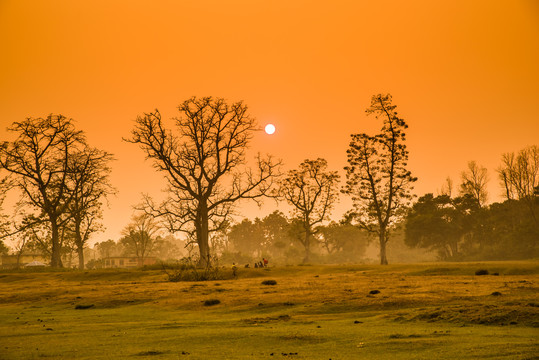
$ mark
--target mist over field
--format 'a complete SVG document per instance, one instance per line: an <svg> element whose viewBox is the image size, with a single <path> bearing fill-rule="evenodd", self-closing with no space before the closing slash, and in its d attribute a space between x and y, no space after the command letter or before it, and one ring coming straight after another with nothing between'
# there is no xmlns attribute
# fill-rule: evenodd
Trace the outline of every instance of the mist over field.
<svg viewBox="0 0 539 360"><path fill-rule="evenodd" d="M233 1L37 1L1 0L0 9L0 359L463 359L536 359L539 346L539 142L539 6L532 0L496 1L323 1L315 0Z"/></svg>

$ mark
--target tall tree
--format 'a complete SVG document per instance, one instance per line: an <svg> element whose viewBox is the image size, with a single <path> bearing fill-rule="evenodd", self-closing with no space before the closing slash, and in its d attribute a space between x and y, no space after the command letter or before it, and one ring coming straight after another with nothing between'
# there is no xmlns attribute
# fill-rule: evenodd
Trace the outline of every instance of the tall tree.
<svg viewBox="0 0 539 360"><path fill-rule="evenodd" d="M163 218L170 232L185 232L198 243L201 266L207 265L210 261L209 234L221 229L235 209L235 204L242 199L258 199L270 195L279 163L268 157L263 159L259 154L256 160L256 171L246 166L246 150L254 132L258 129L255 119L247 113L247 106L240 102L229 104L224 99L208 97L200 98L193 97L183 102L178 108L181 116L175 119L176 133L165 129L159 110L137 118L136 125L128 142L138 144L145 152L148 159L152 159L157 170L164 173L168 185L166 191L169 197L161 204L156 206L150 198L146 198L146 209L155 216Z"/></svg>
<svg viewBox="0 0 539 360"><path fill-rule="evenodd" d="M283 180L281 186L283 196L292 207L292 213L299 221L301 225L303 235L298 239L304 247L305 251L305 256L302 262L308 262L311 254L311 247L314 235L318 232L317 225L321 225L323 221L327 220L330 212L338 198L338 188L339 176L336 171L328 171L327 166L327 160L319 158L315 160L306 160L301 163L298 170L291 170Z"/></svg>
<svg viewBox="0 0 539 360"><path fill-rule="evenodd" d="M95 148L86 147L73 156L70 162L69 180L68 185L70 194L72 199L68 207L69 222L65 225L70 227L73 234L75 244L77 251L79 263L79 269L84 269L84 249L91 234L102 229L99 220L102 216L102 211L103 203L109 195L113 194L115 190L110 183L109 178L111 170L109 164L113 159L112 155L108 153Z"/></svg>
<svg viewBox="0 0 539 360"><path fill-rule="evenodd" d="M66 214L72 195L68 193L67 181L69 181L70 161L71 156L86 142L82 132L75 129L73 121L62 115L50 115L45 118L29 118L21 122L15 122L7 130L18 135L17 139L12 142L3 142L0 148L0 168L8 172L15 187L19 189L22 195L20 202L22 206L36 210L35 218L37 223L45 221L49 223L51 232L51 267L62 267L60 230L67 219Z"/></svg>
<svg viewBox="0 0 539 360"><path fill-rule="evenodd" d="M460 192L461 196L468 195L472 196L476 201L479 207L485 206L488 199L487 185L489 180L487 169L479 165L474 161L469 161L467 170L466 170L461 173L461 177Z"/></svg>
<svg viewBox="0 0 539 360"><path fill-rule="evenodd" d="M398 116L390 94L385 95L379 94L372 97L370 106L366 111L366 115L374 115L377 120L382 120L383 125L380 133L373 136L363 133L351 135L352 139L347 152L349 166L345 167L347 180L343 192L351 195L354 205L354 217L359 226L378 236L380 248L380 264L387 264L386 245L389 239L391 226L403 216L403 210L411 200L412 183L417 180L407 168L408 154L405 143L405 130L408 126L404 120Z"/></svg>

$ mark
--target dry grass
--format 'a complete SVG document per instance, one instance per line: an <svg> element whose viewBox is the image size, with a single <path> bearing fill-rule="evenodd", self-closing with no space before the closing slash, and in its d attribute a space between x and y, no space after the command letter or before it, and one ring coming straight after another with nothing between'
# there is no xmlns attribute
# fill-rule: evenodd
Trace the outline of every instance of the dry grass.
<svg viewBox="0 0 539 360"><path fill-rule="evenodd" d="M345 358L359 349L369 348L371 358L383 358L382 343L395 349L395 359L405 355L411 345L415 345L422 357L434 352L439 359L501 353L496 344L509 341L507 337L490 337L491 347L483 348L485 334L508 332L525 342L518 345L521 350L506 348L507 358L525 358L537 344L539 317L539 264L535 262L512 262L508 263L400 265L384 266L306 266L274 268L268 270L238 269L239 279L201 282L169 282L161 271L98 271L76 272L0 272L0 338L16 329L21 336L34 335L35 344L43 340L38 337L63 329L66 340L63 351L51 357L68 358L70 345L85 348L71 328L76 324L90 332L112 337L119 331L143 331L148 337L132 334L132 344L123 345L130 356L154 358L177 358L181 351L190 353L182 355L191 358L211 358L212 351L201 339L213 336L224 340L213 344L224 350L241 339L255 337L251 343L240 345L242 351L240 355L222 357L216 352L213 358L251 358L246 348L256 352L257 347L268 347L271 343L291 346L290 353L312 351L314 358L323 358L322 353ZM190 351L181 350L171 338L180 329L188 329L199 336L190 340ZM0 343L12 357L18 342L5 337ZM465 342L459 338L462 326L472 329L478 338L468 335ZM455 350L442 356L436 348L455 345ZM486 269L499 275L475 276L477 269ZM46 324L36 324L32 317L57 319ZM107 358L94 348L86 358ZM474 353L461 349L462 345L479 347ZM262 285L263 280L275 279L276 286ZM148 348L149 344L164 342L167 346ZM39 353L34 351L25 355L40 358ZM366 341L353 340L362 333ZM104 340L106 348L118 348ZM104 321L102 315L116 320ZM370 340L371 347L361 346Z"/></svg>

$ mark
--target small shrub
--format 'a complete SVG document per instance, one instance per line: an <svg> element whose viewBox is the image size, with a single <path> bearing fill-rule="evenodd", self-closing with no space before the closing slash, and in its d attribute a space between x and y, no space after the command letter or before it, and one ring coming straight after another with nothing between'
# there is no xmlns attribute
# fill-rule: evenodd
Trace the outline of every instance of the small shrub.
<svg viewBox="0 0 539 360"><path fill-rule="evenodd" d="M135 355L140 356L150 356L161 355L165 353L158 351L144 351L146 352L141 352Z"/></svg>
<svg viewBox="0 0 539 360"><path fill-rule="evenodd" d="M493 296L501 296L502 294L500 292L496 291L491 294Z"/></svg>
<svg viewBox="0 0 539 360"><path fill-rule="evenodd" d="M204 301L204 306L211 306L216 305L221 303L220 300L216 299L209 299Z"/></svg>
<svg viewBox="0 0 539 360"><path fill-rule="evenodd" d="M213 258L208 266L201 268L195 265L196 260L189 258L184 258L172 268L163 266L162 269L168 277L168 281L172 282L189 281L202 281L225 280L233 278L233 273L226 271L218 266L217 260ZM169 272L167 269L172 269L175 271Z"/></svg>
<svg viewBox="0 0 539 360"><path fill-rule="evenodd" d="M479 276L484 275L488 275L489 273L489 271L485 269L480 269L482 270L477 270L475 273L475 275Z"/></svg>
<svg viewBox="0 0 539 360"><path fill-rule="evenodd" d="M87 309L94 307L94 304L84 305L78 304L80 305L76 305L75 308L76 309L78 310Z"/></svg>
<svg viewBox="0 0 539 360"><path fill-rule="evenodd" d="M276 280L265 280L261 282L263 283L261 284L266 285L275 285L277 284Z"/></svg>
<svg viewBox="0 0 539 360"><path fill-rule="evenodd" d="M378 290L372 290L368 293L372 295L378 294L381 292Z"/></svg>

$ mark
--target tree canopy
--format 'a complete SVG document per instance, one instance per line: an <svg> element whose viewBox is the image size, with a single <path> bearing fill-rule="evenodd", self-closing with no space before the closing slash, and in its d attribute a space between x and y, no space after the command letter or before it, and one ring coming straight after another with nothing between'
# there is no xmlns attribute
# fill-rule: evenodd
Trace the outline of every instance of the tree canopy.
<svg viewBox="0 0 539 360"><path fill-rule="evenodd" d="M360 227L378 236L380 249L380 264L387 264L386 247L391 227L401 219L412 197L411 192L413 183L417 180L407 168L409 154L405 142L405 131L408 126L403 118L399 117L390 94L385 95L379 94L372 97L370 107L366 109L366 115L374 115L375 119L382 121L381 132L373 136L363 133L351 135L352 139L347 152L346 182L343 192L351 196L354 204L353 217Z"/></svg>

